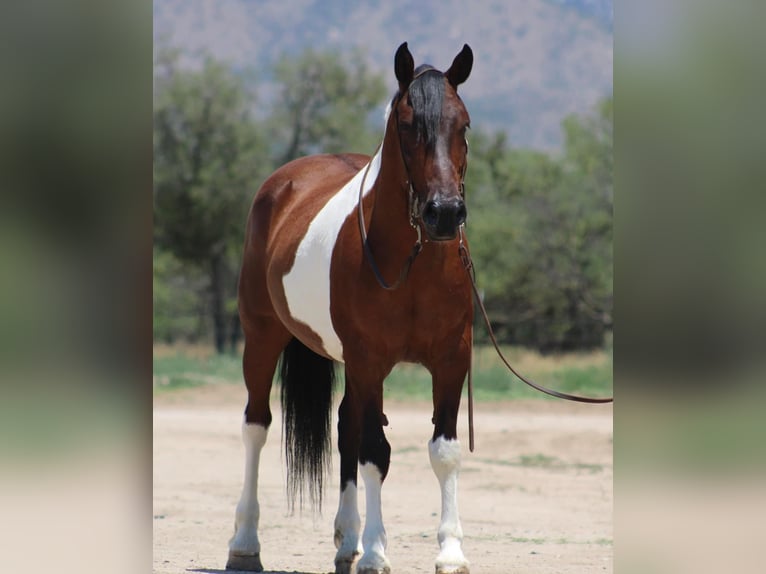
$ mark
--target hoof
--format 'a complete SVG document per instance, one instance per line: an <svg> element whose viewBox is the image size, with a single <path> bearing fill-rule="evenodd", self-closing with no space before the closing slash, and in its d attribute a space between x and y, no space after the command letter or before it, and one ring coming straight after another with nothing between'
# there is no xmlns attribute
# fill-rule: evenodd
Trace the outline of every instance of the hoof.
<svg viewBox="0 0 766 574"><path fill-rule="evenodd" d="M371 552L363 555L357 566L357 574L390 574L391 570L390 563L386 557L376 552Z"/></svg>
<svg viewBox="0 0 766 574"><path fill-rule="evenodd" d="M359 557L359 554L355 554L350 558L343 558L335 561L335 574L353 574L357 572L355 567Z"/></svg>
<svg viewBox="0 0 766 574"><path fill-rule="evenodd" d="M442 545L442 549L435 562L435 574L469 574L469 563L465 558L456 539L451 541L447 541Z"/></svg>
<svg viewBox="0 0 766 574"><path fill-rule="evenodd" d="M226 566L226 570L257 572L263 572L264 569L261 562L259 554L242 555L230 553Z"/></svg>

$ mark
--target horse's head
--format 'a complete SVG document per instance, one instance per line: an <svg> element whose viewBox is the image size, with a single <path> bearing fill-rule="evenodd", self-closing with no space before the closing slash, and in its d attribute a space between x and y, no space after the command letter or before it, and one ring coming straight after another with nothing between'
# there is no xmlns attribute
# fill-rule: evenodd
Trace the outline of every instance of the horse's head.
<svg viewBox="0 0 766 574"><path fill-rule="evenodd" d="M411 187L413 220L420 220L430 240L439 241L454 239L466 219L467 213L463 195L463 182L466 170L468 149L466 135L471 120L456 88L468 78L473 64L473 54L467 43L454 60L448 71L443 73L429 66L414 67L414 61L405 41L398 49L395 56L395 72L399 85L399 91L393 103L393 114L403 158Z"/></svg>

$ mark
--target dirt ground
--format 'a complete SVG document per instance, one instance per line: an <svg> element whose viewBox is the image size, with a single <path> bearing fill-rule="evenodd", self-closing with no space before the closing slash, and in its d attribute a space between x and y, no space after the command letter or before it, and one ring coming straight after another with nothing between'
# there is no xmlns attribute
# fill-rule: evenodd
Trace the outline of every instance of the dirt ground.
<svg viewBox="0 0 766 574"><path fill-rule="evenodd" d="M476 452L468 453L467 416L463 405L459 430L464 450L459 493L460 513L465 537L462 547L474 573L588 573L613 571L612 516L613 499L612 406L571 404L561 401L527 401L511 403L477 403L476 408ZM154 573L223 572L227 556L227 542L233 531L234 510L242 487L244 455L240 432L245 395L244 386L209 386L156 396L154 414ZM432 573L438 548L436 537L440 510L438 484L428 461L427 443L432 430L428 403L387 403L384 409L390 423L385 432L392 446L391 468L383 488L383 515L388 537L388 556L395 574ZM272 396L275 423L262 454L260 484L262 561L268 572L324 573L333 571L333 521L338 499L337 451L322 513L288 513L285 495L278 405ZM360 509L364 518L364 495L360 491Z"/></svg>

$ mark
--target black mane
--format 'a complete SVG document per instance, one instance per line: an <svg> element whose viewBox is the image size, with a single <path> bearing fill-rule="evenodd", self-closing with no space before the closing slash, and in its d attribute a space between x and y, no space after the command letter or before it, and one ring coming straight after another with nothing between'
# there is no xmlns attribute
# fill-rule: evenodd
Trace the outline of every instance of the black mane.
<svg viewBox="0 0 766 574"><path fill-rule="evenodd" d="M439 129L445 89L445 79L443 73L429 65L425 64L418 67L415 71L415 77L408 87L409 102L413 109L414 117L414 128L418 138L425 142L427 148L432 148L436 140Z"/></svg>

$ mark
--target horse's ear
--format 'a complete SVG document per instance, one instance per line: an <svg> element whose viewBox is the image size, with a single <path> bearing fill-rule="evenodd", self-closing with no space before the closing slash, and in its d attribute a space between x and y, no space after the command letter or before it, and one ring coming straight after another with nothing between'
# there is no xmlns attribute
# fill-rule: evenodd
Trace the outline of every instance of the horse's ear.
<svg viewBox="0 0 766 574"><path fill-rule="evenodd" d="M399 84L400 92L403 93L408 87L413 78L414 72L414 61L412 56L408 49L407 42L403 42L398 48L395 55L395 74Z"/></svg>
<svg viewBox="0 0 766 574"><path fill-rule="evenodd" d="M457 86L465 81L468 77L471 71L473 63L473 53L470 47L465 43L461 51L455 58L450 68L445 74L450 84L457 90Z"/></svg>

